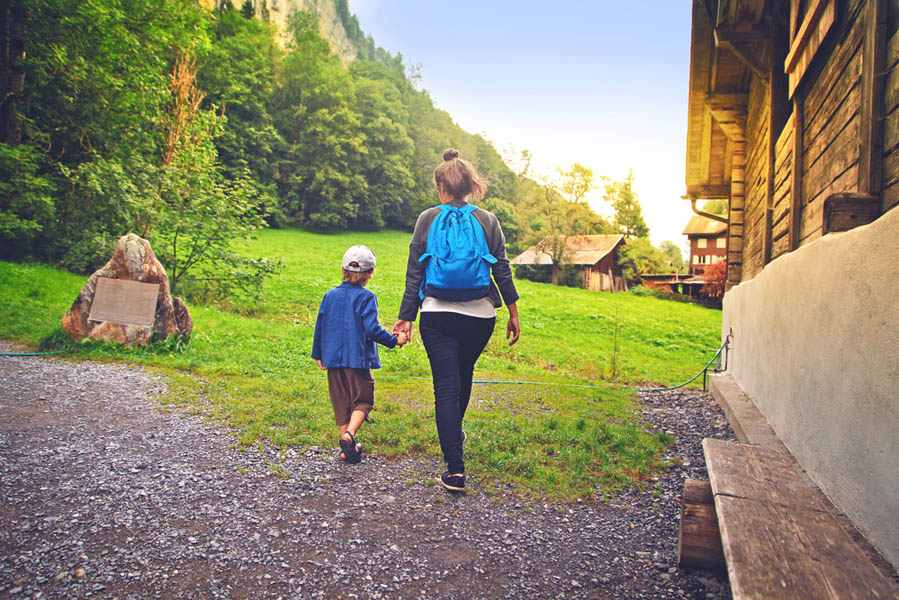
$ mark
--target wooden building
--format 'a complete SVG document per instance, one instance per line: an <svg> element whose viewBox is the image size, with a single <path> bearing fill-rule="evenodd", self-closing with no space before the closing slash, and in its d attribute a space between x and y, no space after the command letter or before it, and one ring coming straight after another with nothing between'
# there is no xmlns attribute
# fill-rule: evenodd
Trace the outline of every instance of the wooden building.
<svg viewBox="0 0 899 600"><path fill-rule="evenodd" d="M690 245L689 272L693 275L703 275L707 267L722 261L726 261L727 255L727 223L722 220L715 220L704 216L694 215L689 221L683 232L687 237Z"/></svg>
<svg viewBox="0 0 899 600"><path fill-rule="evenodd" d="M567 237L561 264L579 267L583 277L583 287L590 290L601 291L626 291L627 287L618 260L619 253L626 242L623 235L580 235ZM510 262L514 265L544 265L548 269L552 269L555 262L551 254L544 249L549 244L541 244L530 247Z"/></svg>
<svg viewBox="0 0 899 600"><path fill-rule="evenodd" d="M899 210L899 108L899 0L693 0L685 195L698 215L702 200L719 199L728 202L727 239L728 290L723 301L723 334L732 338L728 376L750 397L809 476L894 566L899 565L899 350Z"/></svg>

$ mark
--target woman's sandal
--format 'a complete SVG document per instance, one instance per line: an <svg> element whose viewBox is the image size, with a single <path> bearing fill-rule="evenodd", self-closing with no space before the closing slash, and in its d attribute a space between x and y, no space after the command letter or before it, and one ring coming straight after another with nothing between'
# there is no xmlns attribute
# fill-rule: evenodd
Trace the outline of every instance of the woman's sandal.
<svg viewBox="0 0 899 600"><path fill-rule="evenodd" d="M360 462L362 454L361 445L357 445L355 438L348 430L344 435L349 435L350 440L345 440L342 434L339 443L344 457L344 461L349 464L356 464Z"/></svg>

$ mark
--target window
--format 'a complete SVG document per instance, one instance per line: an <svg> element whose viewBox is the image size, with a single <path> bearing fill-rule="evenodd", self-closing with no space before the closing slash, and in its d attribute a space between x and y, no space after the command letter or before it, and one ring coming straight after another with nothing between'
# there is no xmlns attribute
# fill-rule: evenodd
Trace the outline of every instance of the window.
<svg viewBox="0 0 899 600"><path fill-rule="evenodd" d="M701 258L697 255L693 255L693 263L694 265L699 264L699 259Z"/></svg>
<svg viewBox="0 0 899 600"><path fill-rule="evenodd" d="M716 247L719 248L726 248L726 238L722 237L718 237L716 241Z"/></svg>
<svg viewBox="0 0 899 600"><path fill-rule="evenodd" d="M707 239L703 238L701 238L697 240L697 247L700 248L706 248L707 246Z"/></svg>

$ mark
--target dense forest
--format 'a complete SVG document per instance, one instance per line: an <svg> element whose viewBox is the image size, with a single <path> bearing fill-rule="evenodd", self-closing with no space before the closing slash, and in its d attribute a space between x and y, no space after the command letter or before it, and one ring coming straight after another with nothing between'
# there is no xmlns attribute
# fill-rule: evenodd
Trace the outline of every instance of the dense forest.
<svg viewBox="0 0 899 600"><path fill-rule="evenodd" d="M345 28L359 50L359 58L344 66L319 34L317 16L297 11L290 19L285 37L263 18L257 18L249 1L237 8L225 0L211 11L189 0L12 0L3 7L0 44L5 52L0 79L0 259L37 260L88 273L106 261L116 240L129 230L149 239L174 282L229 281L245 288L278 268L269 261L238 256L231 251L232 241L265 226L365 230L411 227L420 210L436 202L431 175L445 148L457 147L490 182L488 197L480 204L501 216L512 253L549 236L620 231L635 239L649 237L630 180L606 185L607 200L617 208L614 223L597 216L582 198L597 185L592 170L576 163L542 178L529 172L529 152L523 151L515 173L488 139L463 131L446 112L439 110L400 59L376 46L341 0L336 4Z"/></svg>

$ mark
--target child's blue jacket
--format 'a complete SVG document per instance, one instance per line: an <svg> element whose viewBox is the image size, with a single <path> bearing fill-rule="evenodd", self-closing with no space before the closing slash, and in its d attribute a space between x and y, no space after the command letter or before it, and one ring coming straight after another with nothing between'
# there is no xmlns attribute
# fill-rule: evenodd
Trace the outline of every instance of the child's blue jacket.
<svg viewBox="0 0 899 600"><path fill-rule="evenodd" d="M326 368L346 367L375 369L381 367L377 346L378 343L393 349L397 343L397 338L379 325L378 318L378 304L375 294L361 286L354 286L345 282L324 294L316 321L312 352L312 359L321 360Z"/></svg>

